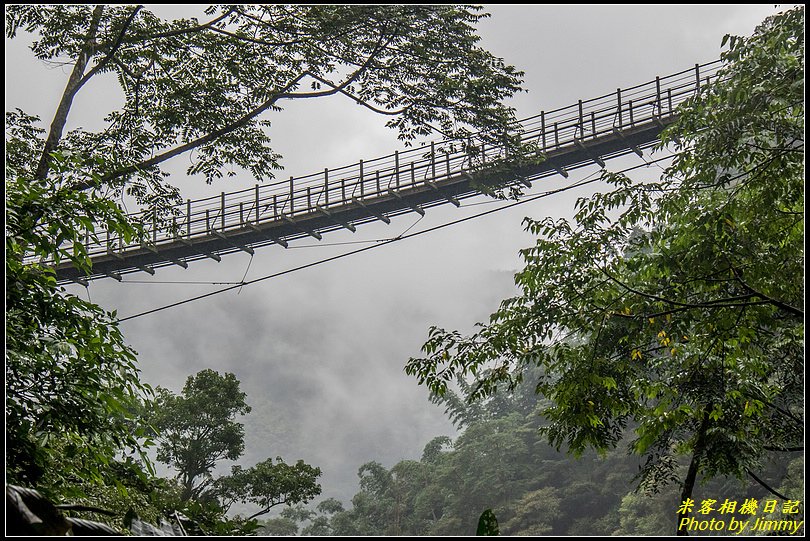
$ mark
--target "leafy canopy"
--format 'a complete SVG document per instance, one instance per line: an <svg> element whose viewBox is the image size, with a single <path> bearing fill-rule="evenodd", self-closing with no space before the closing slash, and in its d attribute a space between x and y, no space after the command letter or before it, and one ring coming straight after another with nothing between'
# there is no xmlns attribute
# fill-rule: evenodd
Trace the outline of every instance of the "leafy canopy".
<svg viewBox="0 0 810 541"><path fill-rule="evenodd" d="M18 176L19 161L30 148L19 129L7 130L6 197L6 473L8 482L35 485L49 472L49 487L40 487L47 493L61 492L78 478L87 484L110 482L107 466L113 465L116 453L137 456L143 451L139 438L146 435L136 416L142 401L151 396L150 386L140 383L133 350L124 343L115 315L58 287L52 270L32 258L68 259L78 268L90 268L83 245L76 240L89 231L92 237L93 222L100 223L130 239L136 232L118 207L103 198L70 189L72 183L86 179L80 158L55 152L50 177L34 182ZM23 207L49 218L37 223ZM25 117L17 113L18 127L30 128ZM33 262L23 262L27 255ZM61 471L54 475L57 464Z"/></svg>
<svg viewBox="0 0 810 541"><path fill-rule="evenodd" d="M439 395L459 376L470 375L476 379L467 397L473 401L516 386L527 367L542 367L536 390L551 401L542 413L551 422L545 431L552 443L580 453L590 446L603 451L617 445L630 421L636 428L631 450L648 458L642 474L645 487L655 489L675 477L678 455L693 456L683 487L691 489L696 473L749 475L767 461L771 452L803 447L804 149L804 9L800 7L767 19L750 38L727 37L721 73L679 109L679 120L662 135L662 146L670 145L678 154L661 179L632 182L622 175L604 174L614 190L578 200L574 221L526 218L527 229L539 236L536 245L521 252L526 267L514 277L521 293L505 302L471 337L433 327L423 349L425 357L411 359L405 370Z"/></svg>
<svg viewBox="0 0 810 541"><path fill-rule="evenodd" d="M240 390L240 382L231 372L223 375L207 368L188 378L180 396L164 388L157 387L156 407L146 417L157 431L156 439L158 443L157 459L175 468L181 488L180 503L194 508L194 504L206 506L214 513L224 514L235 502L252 503L261 509L246 519L247 523L278 505L290 505L307 502L320 493L321 489L317 481L322 471L299 460L293 465L287 465L279 456L275 462L269 458L247 469L239 465L232 466L230 475L214 478L213 471L220 462L239 460L244 450L244 427L236 418L252 411L246 402L246 394Z"/></svg>
<svg viewBox="0 0 810 541"><path fill-rule="evenodd" d="M250 412L250 408L245 401L246 394L239 389L239 382L233 373L222 376L213 370L206 369L188 378L181 395L177 396L165 388L157 387L156 406L149 420L157 431L158 450L157 459L175 468L184 489L184 499L198 498L206 487L212 483L211 473L218 462L224 459L237 460L244 450L244 426L236 421L236 417Z"/></svg>
<svg viewBox="0 0 810 541"><path fill-rule="evenodd" d="M104 156L106 162L92 167L105 185L126 190L144 204L155 206L178 195L165 181L161 163L184 152L195 152L186 173L203 175L208 182L242 168L259 180L272 179L280 157L270 146L268 113L280 111L285 100L320 98L340 94L375 112L390 117L387 123L405 142L436 132L463 139L474 130L494 139L502 139L515 114L501 102L519 90L522 73L477 46L476 23L486 16L478 7L395 5L305 5L223 6L207 8L205 23L194 18L166 21L140 6L100 6L26 5L6 9L6 36L13 37L21 30L39 34L31 50L40 61L77 60L54 123L41 146L43 151L37 162L28 163L37 178L47 174L51 151L68 148L89 157ZM81 128L62 134L72 99L96 74L114 74L123 95L123 106L106 114L104 131L91 132ZM92 184L76 183L82 190Z"/></svg>
<svg viewBox="0 0 810 541"><path fill-rule="evenodd" d="M166 180L165 161L184 154L191 157L187 172L210 181L243 169L259 180L272 179L280 161L269 142L270 118L287 100L321 98L339 94L385 117L406 143L435 131L459 138L482 129L487 137L500 140L515 117L501 101L519 90L522 73L479 47L475 26L485 15L476 7L442 6L227 5L206 9L206 19L163 20L140 5L7 5L4 31L7 39L26 33L33 36L32 53L40 62L72 67L53 117L40 127L40 119L18 109L6 114L6 287L7 475L12 482L34 485L63 458L83 457L87 460L64 460L64 477L49 480L50 488L115 482L98 468L120 453L141 450L137 440L144 425L137 420L138 402L149 395L149 387L139 382L134 353L124 342L113 314L58 287L51 269L34 261L69 261L82 271L90 267L84 245L102 228L127 242L144 237L136 218L125 214L118 201L134 199L145 215L165 219L180 192ZM67 129L72 106L78 93L99 91L90 83L105 75L117 82L121 106L103 112L103 130ZM189 469L192 482L210 471L205 463ZM225 446L220 452L232 457L237 448ZM163 451L173 461L185 460ZM232 432L231 445L240 437Z"/></svg>

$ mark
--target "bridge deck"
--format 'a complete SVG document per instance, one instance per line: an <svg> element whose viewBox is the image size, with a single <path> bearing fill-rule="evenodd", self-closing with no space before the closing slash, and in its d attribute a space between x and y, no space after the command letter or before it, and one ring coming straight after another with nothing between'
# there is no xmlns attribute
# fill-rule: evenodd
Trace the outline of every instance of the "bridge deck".
<svg viewBox="0 0 810 541"><path fill-rule="evenodd" d="M458 204L459 199L479 194L471 173L484 185L496 183L497 165L506 158L499 147L488 146L476 136L460 145L458 141L445 141L314 174L185 203L175 209L174 223L150 224L148 243L127 245L102 230L97 236L99 242L86 244L93 263L92 275L84 276L67 263L56 267L58 281L80 281L108 276L120 279L122 274L141 271L154 273L154 268L174 264L185 266L190 261L241 251L252 252L254 248L271 244L283 244L309 235L320 239L323 233L376 220L390 221L388 217L408 212L424 213L424 208L446 203ZM512 170L506 183L530 185L532 180L557 174L568 175L567 171L634 152L654 144L663 128L675 120L677 105L695 94L718 69L719 62L712 62L643 84L521 120L521 141L535 143L542 162ZM149 223L141 214L134 218Z"/></svg>

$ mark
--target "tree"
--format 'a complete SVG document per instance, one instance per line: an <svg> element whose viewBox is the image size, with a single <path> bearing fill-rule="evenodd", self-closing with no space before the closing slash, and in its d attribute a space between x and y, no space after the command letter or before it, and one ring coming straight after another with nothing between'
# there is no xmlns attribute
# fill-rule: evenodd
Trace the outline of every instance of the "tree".
<svg viewBox="0 0 810 541"><path fill-rule="evenodd" d="M275 465L270 458L247 469L234 465L231 475L217 479L216 492L225 503L226 510L234 502L251 503L259 506L260 510L247 517L247 521L267 513L275 506L306 503L322 492L317 480L321 473L320 468L312 467L299 460L293 465L288 465L278 456Z"/></svg>
<svg viewBox="0 0 810 541"><path fill-rule="evenodd" d="M194 152L188 175L200 175L209 182L242 168L261 181L271 179L280 159L270 146L268 117L287 101L342 95L385 117L406 143L435 130L463 140L470 131L484 131L484 137L514 145L515 138L503 138L515 115L501 101L519 90L522 73L477 46L476 23L485 16L478 8L447 6L337 6L309 5L225 6L208 8L206 22L193 18L165 21L141 6L83 5L15 5L6 7L6 38L28 33L35 37L30 50L39 61L73 67L53 117L43 130L39 118L19 110L6 114L6 194L7 474L13 482L36 484L62 446L88 457L65 485L104 482L95 466L132 447L138 452L137 402L148 395L148 387L139 382L134 353L123 341L114 315L57 287L52 266L67 258L82 271L92 268L84 246L103 229L127 243L145 238L141 221L149 217L170 223L171 206L180 196L162 168L169 159ZM105 74L117 81L122 105L104 113L105 128L95 132L80 127L66 132L74 100L82 92L95 92L93 82ZM143 212L139 217L126 215L118 204L124 197L134 200Z"/></svg>
<svg viewBox="0 0 810 541"><path fill-rule="evenodd" d="M280 157L269 146L267 113L279 111L285 100L308 99L341 94L371 110L390 117L387 125L398 130L400 138L407 142L436 130L447 136L465 138L473 129L500 141L514 118L513 111L500 102L518 90L521 73L476 45L475 24L484 17L479 8L451 6L373 6L283 5L210 7L205 12L211 19L202 23L193 18L165 22L141 6L30 6L10 6L6 13L6 35L13 38L20 29L41 34L31 49L44 62L68 57L75 64L45 141L39 140L39 158L30 170L34 178L44 178L50 170L51 151L69 149L88 157L106 156L105 165L92 167L101 179L99 183L77 182L74 188L124 190L154 209L175 198L178 192L167 184L159 166L169 159L193 150L196 158L186 173L203 175L208 183L226 173L234 176L233 166L244 168L259 180L272 178ZM115 74L123 94L124 106L107 114L108 129L94 134L79 128L63 135L73 98L95 77L105 73Z"/></svg>
<svg viewBox="0 0 810 541"><path fill-rule="evenodd" d="M264 535L273 536L293 536L298 534L299 529L297 523L291 519L282 517L272 519L268 519L263 522L260 532Z"/></svg>
<svg viewBox="0 0 810 541"><path fill-rule="evenodd" d="M134 352L125 344L114 315L57 287L52 270L36 259L68 259L78 268L89 268L90 264L82 245L63 246L63 241L75 241L93 221L102 222L125 238L133 238L135 231L121 211L106 199L72 190L70 185L92 178L84 172L82 160L75 156L53 153L50 177L33 182L20 175L22 164L31 157L30 132L34 130L30 118L19 112L6 115L12 126L6 133L7 154L6 171L6 474L9 482L35 486L51 497L64 494L76 485L74 478L87 485L111 482L116 461L140 470L138 463L145 428L138 423L137 411L152 391L139 381ZM49 220L37 222L33 215L47 216ZM40 484L48 472L48 485ZM53 473L58 464L61 469L58 476Z"/></svg>
<svg viewBox="0 0 810 541"><path fill-rule="evenodd" d="M247 395L239 390L239 383L234 374L228 373L222 376L212 369L206 369L188 378L180 396L175 395L166 388L157 387L156 405L150 421L157 431L158 450L157 459L173 467L178 473L178 479L183 487L183 500L198 499L204 490L214 482L211 472L220 460L237 460L244 451L244 426L236 421L236 417L250 412L250 408L245 401Z"/></svg>
<svg viewBox="0 0 810 541"><path fill-rule="evenodd" d="M538 427L548 424L536 411L525 412L527 397L533 397L538 409L547 406L534 392L535 381L525 377L514 393L497 395L470 405L470 415L454 410L455 424L464 430L454 441L439 436L425 446L421 461L404 460L387 469L374 461L360 467L360 488L346 511L338 502L326 500L317 505L317 512L300 506L285 508L279 515L296 525L303 535L471 535L480 519L482 504L497 517L501 533L512 535L554 535L659 534L670 530L680 491L672 485L655 495L633 492L633 477L643 460L616 447L601 456L588 450L576 461L548 444ZM707 499L744 501L749 498L761 501L772 496L765 488L749 480L722 477L700 484L693 497L697 502ZM800 499L802 462L782 459L759 474L782 493L796 500ZM717 509L701 518L730 521L731 514ZM750 516L738 512L733 518L744 523ZM276 527L289 527L289 523L276 523Z"/></svg>
<svg viewBox="0 0 810 541"><path fill-rule="evenodd" d="M321 473L320 469L306 464L300 460L295 465L287 465L281 458L265 460L248 469L238 465L233 466L230 475L214 478L212 471L223 460L235 461L240 458L244 450L244 426L235 419L250 412L245 393L240 390L239 380L231 372L221 375L210 368L188 377L180 396L160 386L156 390L156 406L151 414L144 415L157 432L155 436L158 443L157 459L173 467L177 472L177 480L181 486L180 505L192 502L208 506L221 514L226 513L234 502L250 503L259 506L260 510L242 521L248 523L278 505L306 503L319 494L321 490L317 480Z"/></svg>
<svg viewBox="0 0 810 541"><path fill-rule="evenodd" d="M550 442L579 454L589 447L604 451L618 444L630 422L636 427L630 450L646 457L641 486L654 491L678 476L679 457L688 457L688 466L681 480L681 499L690 498L698 473L708 478L718 475L751 476L775 453L803 450L803 367L804 9L799 7L767 19L750 38L725 37L724 69L679 110L679 120L662 134L662 146L670 143L678 155L660 180L634 183L622 175L605 174L615 190L578 200L574 222L526 219L527 228L539 237L536 245L521 252L527 266L515 276L522 293L503 302L486 325L469 337L433 327L423 349L425 357L411 359L405 370L440 395L459 374L476 377L468 397L472 401L518 384L526 367L540 366L543 370L536 389L552 402L542 413L551 422L545 430Z"/></svg>

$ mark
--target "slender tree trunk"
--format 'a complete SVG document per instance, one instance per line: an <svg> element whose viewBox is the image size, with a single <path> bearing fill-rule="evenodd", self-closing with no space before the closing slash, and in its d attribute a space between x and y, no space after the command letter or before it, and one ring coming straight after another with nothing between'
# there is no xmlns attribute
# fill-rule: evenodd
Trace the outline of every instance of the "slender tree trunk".
<svg viewBox="0 0 810 541"><path fill-rule="evenodd" d="M80 88L86 66L92 55L101 18L104 9L104 5L97 5L93 11L85 42L80 53L77 57L74 66L51 124L50 128L35 175L36 179L44 179L48 174L50 163L50 153L56 149L61 139L73 99Z"/></svg>
<svg viewBox="0 0 810 541"><path fill-rule="evenodd" d="M691 498L696 480L699 464L702 457L705 445L705 438L709 422L709 412L712 406L708 405L704 411L698 433L691 461L683 484L680 501L684 502ZM689 517L689 511L685 510L684 514L677 517L676 532L678 536L688 536L688 530L680 527L681 520Z"/></svg>

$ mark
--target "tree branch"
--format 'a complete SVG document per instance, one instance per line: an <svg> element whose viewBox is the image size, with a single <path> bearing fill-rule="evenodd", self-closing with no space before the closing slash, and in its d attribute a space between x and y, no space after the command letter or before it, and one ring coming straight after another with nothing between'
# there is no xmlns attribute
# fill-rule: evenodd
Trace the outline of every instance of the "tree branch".
<svg viewBox="0 0 810 541"><path fill-rule="evenodd" d="M727 304L734 301L743 300L753 297L754 293L744 295L712 300L702 303L686 303L672 300L643 292L633 288L624 283L613 276L603 267L599 267L600 271L611 280L629 292L645 298L689 309L696 308L711 308L719 306L725 307L732 306L745 306L753 303Z"/></svg>
<svg viewBox="0 0 810 541"><path fill-rule="evenodd" d="M254 118L274 105L278 100L286 98L291 99L302 97L319 97L333 95L357 80L370 64L377 53L383 47L384 34L381 34L377 44L364 63L339 85L330 90L317 93L303 94L297 94L289 92L305 77L312 74L306 71L299 75L289 83L278 93L272 96L253 110L234 121L205 135L157 155L151 158L115 171L102 178L100 182L104 183L134 172L140 169L145 169L161 163L169 159L205 144L246 125ZM83 190L95 186L90 183L75 184L74 189Z"/></svg>
<svg viewBox="0 0 810 541"><path fill-rule="evenodd" d="M143 7L142 5L138 5L133 10L125 22L115 42L102 60L94 67L84 75L77 85L77 91L93 76L107 65L112 59L122 44L125 33L132 23L136 15Z"/></svg>
<svg viewBox="0 0 810 541"><path fill-rule="evenodd" d="M773 298L760 292L752 287L743 280L740 272L735 267L730 265L730 268L735 277L736 281L745 289L753 295L761 298L771 304L803 319L803 311L790 305Z"/></svg>
<svg viewBox="0 0 810 541"><path fill-rule="evenodd" d="M271 42L256 38L251 38L247 36L243 36L215 27L210 27L209 29L214 32L222 34L244 42L261 45L275 47L280 47L294 45L302 42L300 40L296 40L285 42Z"/></svg>
<svg viewBox="0 0 810 541"><path fill-rule="evenodd" d="M759 484L771 493L783 500L788 500L790 499L777 491L771 487L766 483L755 475L752 471L746 468L746 471L751 478L752 478Z"/></svg>
<svg viewBox="0 0 810 541"><path fill-rule="evenodd" d="M56 150L62 135L73 100L81 85L84 71L93 49L104 6L99 4L93 11L86 39L81 51L78 56L53 119L34 177L39 180L46 179L50 166L50 154Z"/></svg>
<svg viewBox="0 0 810 541"><path fill-rule="evenodd" d="M395 116L401 114L409 108L407 107L394 111L389 111L376 108L367 102L357 97L345 90L346 84L337 85L321 77L314 74L310 74L311 77L330 87L340 93L350 98L360 105L367 108L376 113L384 115ZM316 97L311 95L300 95L299 97Z"/></svg>
<svg viewBox="0 0 810 541"><path fill-rule="evenodd" d="M281 93L273 96L248 113L236 120L222 127L196 139L157 155L151 158L115 171L102 178L101 183L108 182L141 169L145 169L163 162L171 158L210 142L245 125L257 116L274 105L285 94ZM299 83L308 73L304 72L298 76L285 87L285 91ZM74 186L74 189L83 190L93 187L92 183L82 183Z"/></svg>
<svg viewBox="0 0 810 541"><path fill-rule="evenodd" d="M804 451L804 446L781 447L769 446L764 446L764 450L779 452L797 452Z"/></svg>
<svg viewBox="0 0 810 541"><path fill-rule="evenodd" d="M181 29L143 36L133 36L132 38L124 40L124 42L129 44L141 41L147 41L160 38L172 37L196 32L211 28L215 24L219 22L236 11L236 7L234 6L218 17L204 24L189 28ZM106 43L100 46L107 47Z"/></svg>
<svg viewBox="0 0 810 541"><path fill-rule="evenodd" d="M260 511L248 517L246 520L250 520L259 516L267 513L274 507L278 505L286 503L286 499L278 501L272 504Z"/></svg>

